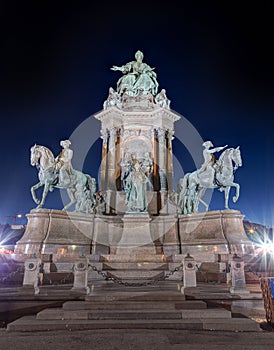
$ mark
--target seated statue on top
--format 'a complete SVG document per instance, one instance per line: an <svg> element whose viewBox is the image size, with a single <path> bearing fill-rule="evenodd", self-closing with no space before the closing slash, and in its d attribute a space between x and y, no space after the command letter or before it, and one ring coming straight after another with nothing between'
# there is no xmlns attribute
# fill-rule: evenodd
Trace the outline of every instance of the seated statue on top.
<svg viewBox="0 0 274 350"><path fill-rule="evenodd" d="M157 94L158 87L159 85L157 81L157 75L149 65L143 62L143 54L141 51L137 51L135 55L136 61L132 61L120 67L114 65L111 69L115 71L121 71L124 75L118 80L117 85L117 90L120 95L122 95L125 93L129 96L136 96L140 94L146 95L151 94L154 96Z"/></svg>

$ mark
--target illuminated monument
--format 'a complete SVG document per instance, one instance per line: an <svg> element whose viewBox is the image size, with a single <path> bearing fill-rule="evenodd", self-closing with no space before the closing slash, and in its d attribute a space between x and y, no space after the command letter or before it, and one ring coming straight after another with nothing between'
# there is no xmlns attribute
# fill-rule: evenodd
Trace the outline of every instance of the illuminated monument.
<svg viewBox="0 0 274 350"><path fill-rule="evenodd" d="M228 199L230 187L236 187L235 202L238 198L240 186L234 182L234 172L241 164L240 148L214 147L210 141L204 143L204 163L200 169L180 179L177 192L174 192L174 183L172 141L174 133L174 123L180 120L180 115L170 110L170 101L167 97L165 89L159 90L159 86L154 68L143 62L143 53L137 50L135 60L120 67L114 65L111 70L123 72L115 89L111 87L102 111L93 116L101 122L102 153L99 192L94 178L73 169L71 162L73 154L69 147L70 141L62 141L63 150L57 158L42 146L32 146L32 165L40 164L39 183L32 188L32 195L38 206L28 214L28 224L25 235L17 244L15 253L32 254L50 254L58 260L61 256L78 256L83 254L93 261L101 262L104 269L118 278L145 278L153 278L172 270L180 263L187 253L193 255L198 263L207 262L219 264L228 261L230 255L236 253L241 255L253 252L252 244L246 236L242 221L243 215L238 211L228 209ZM202 198L206 188L218 188L225 193L225 210L198 213L198 203L206 204ZM63 211L42 208L47 195L54 187L67 189L70 201ZM43 197L40 202L34 193L38 187L44 187ZM147 263L146 271L126 267L135 262L140 267ZM211 156L225 148L217 161ZM65 211L75 202L75 212Z"/></svg>

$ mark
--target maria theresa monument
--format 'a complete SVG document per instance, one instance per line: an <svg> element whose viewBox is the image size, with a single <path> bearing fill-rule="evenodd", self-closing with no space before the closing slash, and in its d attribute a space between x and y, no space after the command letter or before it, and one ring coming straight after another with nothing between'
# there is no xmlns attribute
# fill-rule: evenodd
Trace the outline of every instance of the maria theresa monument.
<svg viewBox="0 0 274 350"><path fill-rule="evenodd" d="M16 253L28 254L50 255L57 266L60 261L82 255L109 275L122 279L154 279L169 273L180 263L186 254L194 256L198 264L209 262L219 266L227 262L230 256L235 253L242 255L252 252L252 244L246 236L242 222L243 216L238 210L229 209L229 197L231 187L234 194L232 200L236 202L240 194L240 185L233 180L237 170L242 164L240 149L223 145L215 147L211 141L205 141L201 146L204 158L204 162L201 167L186 175L174 184L172 141L176 132L175 123L182 117L170 108L170 101L164 88L159 87L155 69L143 62L144 54L137 50L134 60L121 66L113 66L111 70L120 75L115 88L110 87L102 109L93 116L101 125L102 151L99 184L94 177L73 168L73 145L70 140L63 140L59 143L62 148L59 155L55 155L45 146L37 145L31 146L31 165L38 167L38 183L31 188L32 197L37 206L28 215L28 224L25 234L16 246ZM67 190L69 201L62 210L45 209L46 197L58 188ZM208 188L218 189L224 193L224 209L209 212L208 203L202 198ZM42 195L39 199L35 191L42 187ZM174 274L173 279L182 277L178 274Z"/></svg>

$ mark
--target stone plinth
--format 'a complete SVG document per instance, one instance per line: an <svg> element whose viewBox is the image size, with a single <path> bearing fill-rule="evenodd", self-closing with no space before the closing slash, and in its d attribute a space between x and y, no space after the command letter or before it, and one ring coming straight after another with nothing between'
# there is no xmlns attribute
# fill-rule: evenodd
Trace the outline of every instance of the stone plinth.
<svg viewBox="0 0 274 350"><path fill-rule="evenodd" d="M74 267L74 282L72 290L74 291L83 292L87 294L91 291L90 290L88 286L88 259L85 257L81 257L75 262Z"/></svg>
<svg viewBox="0 0 274 350"><path fill-rule="evenodd" d="M156 254L156 249L151 236L150 225L151 219L148 213L126 213L122 219L123 223L123 229L122 236L116 247L114 249L116 254Z"/></svg>
<svg viewBox="0 0 274 350"><path fill-rule="evenodd" d="M128 276L135 279L144 277L157 278L169 273L178 267L187 253L193 256L199 267L203 263L217 263L221 261L227 261L235 253L243 256L253 251L253 244L247 237L244 230L241 212L234 210L216 211L178 216L174 214L153 216L148 213L127 213L123 215L84 214L67 212L56 210L39 209L31 211L28 215L28 224L24 235L21 240L17 242L15 254L52 254L58 272L70 271L76 257L92 254L100 264L104 261L103 257L107 255L107 261L115 264L102 267L117 277ZM148 263L157 261L157 269L151 268L149 273L143 266L150 267ZM62 256L71 256L72 261L65 263L60 260ZM180 279L179 273L175 273L171 278ZM207 268L205 272L210 272ZM166 261L168 265L164 266Z"/></svg>
<svg viewBox="0 0 274 350"><path fill-rule="evenodd" d="M197 286L196 277L196 263L193 257L191 257L188 253L187 255L183 261L183 283L184 283L181 289L181 293L183 294L185 293L185 289L189 287L195 287Z"/></svg>
<svg viewBox="0 0 274 350"><path fill-rule="evenodd" d="M27 215L28 219L27 227L24 236L17 243L15 250L15 254L31 254L35 253L50 254L76 254L80 255L84 253L89 255L90 251L93 233L94 216L90 214L86 214L62 211L58 210L34 209Z"/></svg>
<svg viewBox="0 0 274 350"><path fill-rule="evenodd" d="M153 217L152 216L151 227L151 235L154 242L159 242L162 247L162 252L158 252L168 256L180 253L180 248L178 230L178 218L174 215L162 215Z"/></svg>
<svg viewBox="0 0 274 350"><path fill-rule="evenodd" d="M244 263L243 259L235 254L230 262L231 283L230 293L233 294L249 294L249 292L246 286L245 275L244 267Z"/></svg>
<svg viewBox="0 0 274 350"><path fill-rule="evenodd" d="M94 233L93 240L92 253L97 255L106 254L110 254L110 246L117 246L118 242L121 240L123 231L123 222L121 216L96 215L94 223Z"/></svg>
<svg viewBox="0 0 274 350"><path fill-rule="evenodd" d="M26 260L24 264L25 269L23 283L24 292L27 289L32 292L34 289L34 294L39 294L39 290L38 283L39 276L41 264L41 259L39 258L30 258Z"/></svg>
<svg viewBox="0 0 274 350"><path fill-rule="evenodd" d="M229 254L233 253L246 254L254 252L252 242L248 239L245 233L243 223L243 216L238 210L223 210L221 211L212 211L204 213L199 213L179 216L179 235L181 243L181 253L184 254L188 253L194 256L197 261L214 261L216 255L221 254Z"/></svg>
<svg viewBox="0 0 274 350"><path fill-rule="evenodd" d="M192 258L189 254L184 258L183 263L183 269L184 273L183 277L184 283L184 288L189 287L195 287L197 286L196 277L196 263L193 257Z"/></svg>

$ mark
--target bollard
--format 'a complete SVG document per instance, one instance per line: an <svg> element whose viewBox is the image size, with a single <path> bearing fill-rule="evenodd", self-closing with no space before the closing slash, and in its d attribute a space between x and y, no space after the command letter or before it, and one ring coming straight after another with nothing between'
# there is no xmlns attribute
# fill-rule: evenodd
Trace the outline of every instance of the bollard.
<svg viewBox="0 0 274 350"><path fill-rule="evenodd" d="M244 262L242 258L236 254L234 254L231 261L230 262L231 282L231 286L230 291L231 294L249 294L249 292L247 288L246 287L245 277L244 266Z"/></svg>
<svg viewBox="0 0 274 350"><path fill-rule="evenodd" d="M184 257L183 264L183 280L184 284L182 288L181 289L181 293L184 294L184 292L185 288L190 287L195 287L197 286L196 277L196 270L195 268L196 264L195 260L191 255L190 257L189 252L185 258Z"/></svg>
<svg viewBox="0 0 274 350"><path fill-rule="evenodd" d="M74 267L74 282L73 286L72 291L83 292L89 295L90 289L88 286L88 259L85 257L81 257L75 262Z"/></svg>
<svg viewBox="0 0 274 350"><path fill-rule="evenodd" d="M36 257L32 257L27 259L26 258L24 265L25 269L24 272L23 287L25 292L28 288L31 292L34 288L34 293L35 295L39 294L39 289L38 285L40 269L42 265L41 259Z"/></svg>

